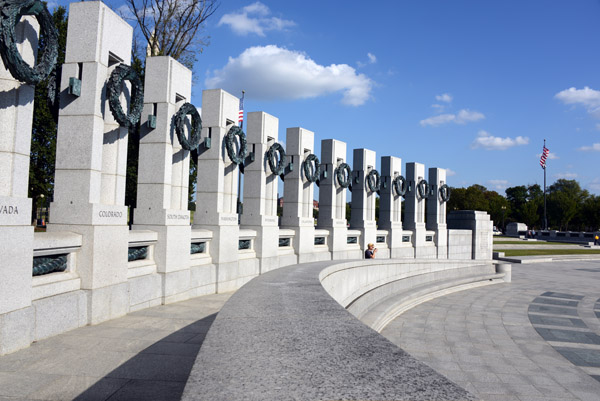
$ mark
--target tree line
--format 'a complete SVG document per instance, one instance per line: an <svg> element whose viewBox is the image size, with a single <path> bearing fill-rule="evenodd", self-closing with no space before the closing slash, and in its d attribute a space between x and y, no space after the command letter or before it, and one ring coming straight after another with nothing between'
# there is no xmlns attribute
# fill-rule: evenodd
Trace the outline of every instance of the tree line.
<svg viewBox="0 0 600 401"><path fill-rule="evenodd" d="M447 205L449 212L453 210L480 210L488 212L497 227L505 228L508 223L513 222L525 223L529 228L539 229L543 228L544 208L544 202L543 189L537 184L516 186L507 188L504 196L481 185L473 185L466 188L452 188L452 195ZM597 231L600 227L600 196L593 195L581 187L576 180L559 179L547 188L546 196L548 229L564 231Z"/></svg>

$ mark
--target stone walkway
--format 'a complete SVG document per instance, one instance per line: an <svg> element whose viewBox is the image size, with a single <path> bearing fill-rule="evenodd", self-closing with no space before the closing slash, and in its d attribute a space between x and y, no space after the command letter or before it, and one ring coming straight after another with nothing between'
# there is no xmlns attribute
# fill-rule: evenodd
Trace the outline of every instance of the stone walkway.
<svg viewBox="0 0 600 401"><path fill-rule="evenodd" d="M98 325L83 327L33 344L30 348L0 357L0 400L162 400L179 400L198 352L206 334L217 313L231 294L218 294L205 296L174 304L146 309Z"/></svg>
<svg viewBox="0 0 600 401"><path fill-rule="evenodd" d="M600 260L586 261L567 261L521 265L513 265L513 282L463 291L433 300L409 310L386 327L382 334L408 352L477 396L489 401L534 400L544 401L559 400L600 400Z"/></svg>

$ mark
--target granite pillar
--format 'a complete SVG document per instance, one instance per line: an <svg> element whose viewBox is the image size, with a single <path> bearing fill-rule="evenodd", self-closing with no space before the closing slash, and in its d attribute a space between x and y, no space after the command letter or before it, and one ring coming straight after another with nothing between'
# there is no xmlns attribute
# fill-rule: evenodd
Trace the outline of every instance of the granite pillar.
<svg viewBox="0 0 600 401"><path fill-rule="evenodd" d="M241 216L241 224L243 229L250 229L256 231L256 236L254 240L254 249L260 264L260 274L279 267L278 249L279 233L277 210L277 196L279 176L274 175L270 170L267 158L267 152L271 145L278 142L278 118L263 112L252 112L247 114L247 131L248 147L255 152L256 161L245 166L243 196L243 212Z"/></svg>
<svg viewBox="0 0 600 401"><path fill-rule="evenodd" d="M62 69L60 108L57 141L54 201L51 205L49 231L70 231L82 234L82 246L78 256L78 273L81 278L81 285L88 295L88 320L93 324L127 314L129 308L127 275L128 243L127 208L124 204L128 130L116 122L109 108L106 92L106 85L111 73L120 63L130 64L133 28L102 2L78 2L70 5L65 62ZM81 93L79 97L68 93L70 77L81 79ZM126 111L129 100L129 89L124 89L121 95L121 103Z"/></svg>
<svg viewBox="0 0 600 401"><path fill-rule="evenodd" d="M189 298L190 282L190 239L191 235L190 216L188 209L189 161L189 151L182 148L175 131L173 120L175 114L184 103L189 102L191 95L192 72L173 58L165 56L148 57L146 62L144 100L140 133L137 197L133 230L151 230L157 232L158 240L154 248L154 258L162 283L162 303L174 302ZM148 121L150 116L154 116L156 128L152 128Z"/></svg>
<svg viewBox="0 0 600 401"><path fill-rule="evenodd" d="M446 170L438 168L429 168L429 185L431 190L426 200L426 211L427 215L426 222L427 231L435 231L434 241L437 248L437 259L447 259L448 255L448 236L446 220L446 203L441 198L440 191L440 187L446 183Z"/></svg>
<svg viewBox="0 0 600 401"><path fill-rule="evenodd" d="M353 154L353 169L352 192L350 228L361 231L360 240L360 245L363 252L366 250L369 243L376 244L377 229L377 225L375 217L376 201L376 193L371 191L366 184L366 178L370 171L375 169L376 165L376 152L366 149L354 149Z"/></svg>
<svg viewBox="0 0 600 401"><path fill-rule="evenodd" d="M0 59L0 239L0 254L2 258L0 265L0 349L0 355L27 347L33 339L33 310L31 306L32 290L33 230L31 223L32 200L28 196L29 166L34 95L34 87L20 82L13 78ZM34 17L22 17L15 28L17 48L24 61L33 67L37 51L39 25Z"/></svg>

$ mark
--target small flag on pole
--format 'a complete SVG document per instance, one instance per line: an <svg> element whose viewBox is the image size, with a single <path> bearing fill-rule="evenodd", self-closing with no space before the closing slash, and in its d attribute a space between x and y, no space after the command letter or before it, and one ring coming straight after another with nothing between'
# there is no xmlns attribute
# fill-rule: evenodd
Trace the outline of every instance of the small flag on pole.
<svg viewBox="0 0 600 401"><path fill-rule="evenodd" d="M541 156L540 162L540 166L544 169L546 168L546 160L549 154L549 149L544 146L543 149Z"/></svg>
<svg viewBox="0 0 600 401"><path fill-rule="evenodd" d="M242 91L242 96L240 99L239 106L238 125L241 127L239 128L243 128L244 112L244 99L245 91Z"/></svg>

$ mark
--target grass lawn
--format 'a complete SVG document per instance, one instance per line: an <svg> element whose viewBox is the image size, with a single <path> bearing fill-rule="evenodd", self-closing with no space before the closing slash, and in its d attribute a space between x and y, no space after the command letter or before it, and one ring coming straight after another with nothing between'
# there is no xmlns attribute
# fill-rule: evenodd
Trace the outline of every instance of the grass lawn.
<svg viewBox="0 0 600 401"><path fill-rule="evenodd" d="M560 245L558 246L565 245L579 245L582 243L570 243L560 242L538 241L494 241L493 244L496 245L525 245L523 246L530 245Z"/></svg>
<svg viewBox="0 0 600 401"><path fill-rule="evenodd" d="M600 250L596 249L555 249L524 249L508 250L496 249L493 251L500 252L504 252L505 256L524 256L547 255L573 255L596 254L600 254Z"/></svg>

